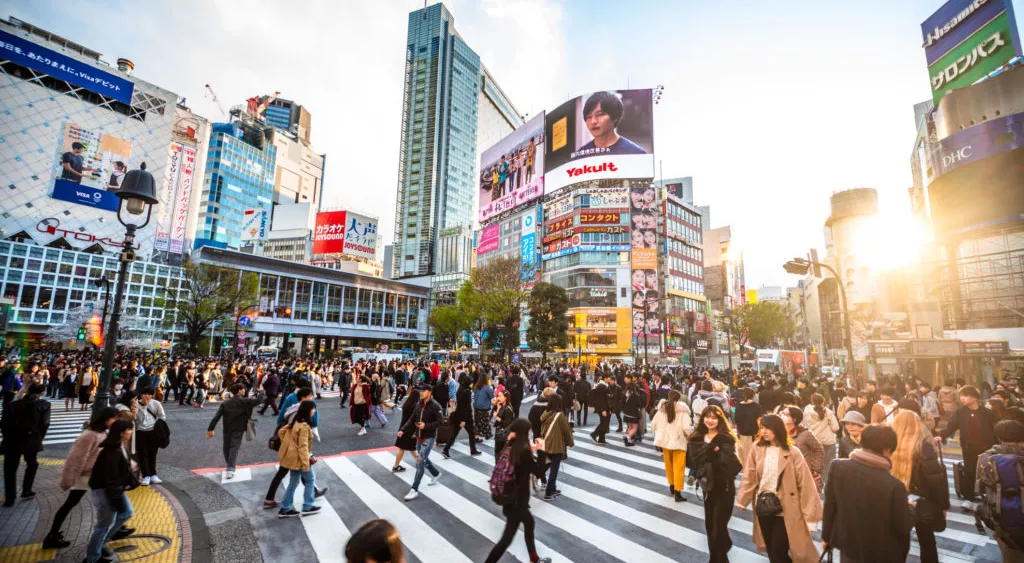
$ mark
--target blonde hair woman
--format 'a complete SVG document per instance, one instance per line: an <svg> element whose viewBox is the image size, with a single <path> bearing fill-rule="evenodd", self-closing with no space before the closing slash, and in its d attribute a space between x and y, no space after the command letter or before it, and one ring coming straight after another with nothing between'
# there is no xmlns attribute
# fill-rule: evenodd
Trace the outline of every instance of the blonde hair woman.
<svg viewBox="0 0 1024 563"><path fill-rule="evenodd" d="M939 460L935 444L924 433L920 419L917 414L909 410L901 410L894 418L892 426L897 436L897 447L891 458L891 474L902 482L910 494L909 503L915 508L917 535L920 546L920 558L923 563L934 563L938 561L935 532L943 531L946 526L944 511L950 508L948 485L945 468Z"/></svg>

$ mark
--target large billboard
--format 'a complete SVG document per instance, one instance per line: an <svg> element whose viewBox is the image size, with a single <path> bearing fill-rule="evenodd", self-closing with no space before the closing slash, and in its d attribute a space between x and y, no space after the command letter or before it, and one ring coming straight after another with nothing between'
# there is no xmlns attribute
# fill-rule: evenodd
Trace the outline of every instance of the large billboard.
<svg viewBox="0 0 1024 563"><path fill-rule="evenodd" d="M479 236L477 244L477 257L482 256L498 250L500 245L500 224L492 224L482 229Z"/></svg>
<svg viewBox="0 0 1024 563"><path fill-rule="evenodd" d="M493 146L481 154L479 193L479 221L483 222L494 216L540 197L544 194L544 114L541 113Z"/></svg>
<svg viewBox="0 0 1024 563"><path fill-rule="evenodd" d="M35 70L126 104L130 104L135 85L130 81L39 45L1 30L0 32L0 56L17 64Z"/></svg>
<svg viewBox="0 0 1024 563"><path fill-rule="evenodd" d="M544 137L547 141L545 157L545 193L551 193L573 183L603 179L647 178L654 177L653 136L653 103L651 89L636 90L600 91L584 95L566 102L545 116Z"/></svg>
<svg viewBox="0 0 1024 563"><path fill-rule="evenodd" d="M51 196L55 199L66 201L108 211L117 211L120 202L115 194L125 173L130 166L132 142L84 128L70 122L65 122L62 137L56 154L54 187Z"/></svg>
<svg viewBox="0 0 1024 563"><path fill-rule="evenodd" d="M925 51L933 94L933 101L937 106L945 93L951 90L968 86L1000 67L1016 56L1021 56L1021 48L1010 0L950 0L922 23L923 47Z"/></svg>
<svg viewBox="0 0 1024 563"><path fill-rule="evenodd" d="M661 330L662 322L660 313L661 299L658 289L657 256L657 205L655 188L650 185L630 188L631 242L631 296L632 334L640 346L660 348Z"/></svg>
<svg viewBox="0 0 1024 563"><path fill-rule="evenodd" d="M347 210L346 223L344 233L344 254L364 258L372 261L376 261L378 219Z"/></svg>
<svg viewBox="0 0 1024 563"><path fill-rule="evenodd" d="M241 242L261 241L266 239L269 221L268 218L268 212L264 209L260 208L258 209L248 209L243 212L243 223L240 235Z"/></svg>
<svg viewBox="0 0 1024 563"><path fill-rule="evenodd" d="M312 255L324 254L339 254L344 252L345 243L346 211L318 212L313 237Z"/></svg>

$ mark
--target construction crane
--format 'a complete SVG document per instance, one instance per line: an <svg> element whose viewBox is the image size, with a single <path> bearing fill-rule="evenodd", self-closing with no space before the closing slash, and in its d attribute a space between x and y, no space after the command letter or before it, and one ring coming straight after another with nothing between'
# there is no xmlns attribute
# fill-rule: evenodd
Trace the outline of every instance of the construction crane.
<svg viewBox="0 0 1024 563"><path fill-rule="evenodd" d="M215 92L210 84L206 84L205 89L206 97L212 100L222 115L222 116L226 121L228 118L228 113L224 109L220 101Z"/></svg>
<svg viewBox="0 0 1024 563"><path fill-rule="evenodd" d="M255 96L247 99L247 113L255 119L261 122L265 120L263 115L266 109L270 104L274 100L279 96L280 92L279 90L270 96Z"/></svg>

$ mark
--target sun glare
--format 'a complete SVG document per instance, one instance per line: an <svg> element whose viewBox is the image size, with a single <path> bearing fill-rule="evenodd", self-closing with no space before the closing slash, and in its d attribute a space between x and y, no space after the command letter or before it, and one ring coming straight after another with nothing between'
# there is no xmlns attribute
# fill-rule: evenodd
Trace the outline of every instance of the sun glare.
<svg viewBox="0 0 1024 563"><path fill-rule="evenodd" d="M920 260L922 250L930 238L926 225L917 217L909 213L898 213L890 211L881 213L865 221L860 225L853 245L858 261L875 270L889 270L914 263Z"/></svg>

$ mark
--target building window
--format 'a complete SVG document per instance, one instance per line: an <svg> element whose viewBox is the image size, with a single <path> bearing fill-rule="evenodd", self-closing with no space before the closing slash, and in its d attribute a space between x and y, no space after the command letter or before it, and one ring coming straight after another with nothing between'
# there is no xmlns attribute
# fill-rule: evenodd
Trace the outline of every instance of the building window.
<svg viewBox="0 0 1024 563"><path fill-rule="evenodd" d="M355 324L356 298L356 288L350 287L345 287L344 292L342 318L342 323Z"/></svg>
<svg viewBox="0 0 1024 563"><path fill-rule="evenodd" d="M368 325L369 323L371 303L371 291L366 289L360 289L358 293L358 306L356 324L359 325Z"/></svg>

